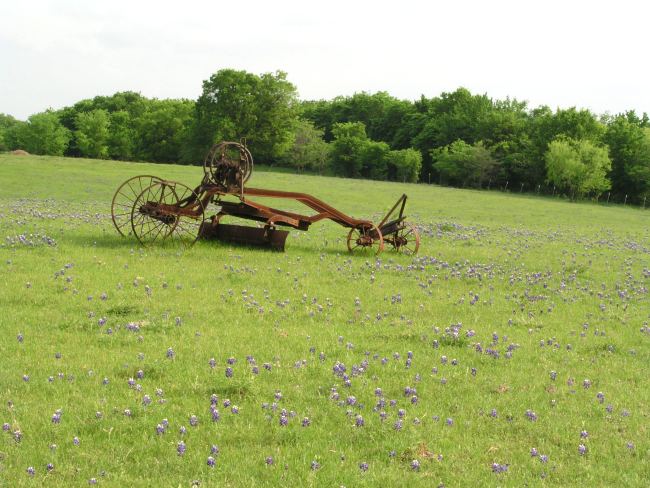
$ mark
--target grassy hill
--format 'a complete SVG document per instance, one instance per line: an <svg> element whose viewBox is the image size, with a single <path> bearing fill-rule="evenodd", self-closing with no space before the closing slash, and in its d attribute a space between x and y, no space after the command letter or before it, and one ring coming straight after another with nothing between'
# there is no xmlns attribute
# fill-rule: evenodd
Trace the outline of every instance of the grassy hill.
<svg viewBox="0 0 650 488"><path fill-rule="evenodd" d="M408 194L407 213L423 234L419 255L347 253L345 229L329 221L314 224L308 233L291 232L285 254L204 241L183 252L160 246L145 248L115 232L110 217L111 196L121 182L136 174L153 174L194 186L202 177L202 168L45 157L0 155L0 304L0 352L3 373L0 377L0 486L71 486L95 480L109 486L188 486L198 479L202 486L398 486L647 485L650 469L648 365L650 361L649 299L650 267L650 211L528 196L417 185L295 175L255 169L250 186L311 193L352 216L379 220L402 193ZM277 207L305 211L299 204L284 202Z"/></svg>

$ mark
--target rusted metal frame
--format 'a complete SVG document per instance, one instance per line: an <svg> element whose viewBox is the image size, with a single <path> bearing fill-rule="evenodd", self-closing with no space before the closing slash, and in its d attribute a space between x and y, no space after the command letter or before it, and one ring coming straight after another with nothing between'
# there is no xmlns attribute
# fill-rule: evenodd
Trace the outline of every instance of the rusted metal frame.
<svg viewBox="0 0 650 488"><path fill-rule="evenodd" d="M400 222L404 219L403 214L407 198L407 194L403 194L397 201L394 205L388 212L377 226L377 227L381 229L400 204L401 202L401 207L399 213L398 219L396 219L396 222Z"/></svg>
<svg viewBox="0 0 650 488"><path fill-rule="evenodd" d="M312 222L328 218L336 222L345 227L356 227L362 225L368 225L372 222L365 220L355 219L343 213L322 201L308 194L303 193L261 189L253 188L246 188L244 196L245 197L250 195L255 196L274 198L295 199L319 213L311 217L305 217L305 220ZM244 201L248 201L244 198Z"/></svg>
<svg viewBox="0 0 650 488"><path fill-rule="evenodd" d="M248 201L240 203L228 202L220 202L221 208L220 214L233 216L262 222L266 222L272 225L276 224L289 226L301 230L307 230L311 222L304 216L267 207L248 200Z"/></svg>

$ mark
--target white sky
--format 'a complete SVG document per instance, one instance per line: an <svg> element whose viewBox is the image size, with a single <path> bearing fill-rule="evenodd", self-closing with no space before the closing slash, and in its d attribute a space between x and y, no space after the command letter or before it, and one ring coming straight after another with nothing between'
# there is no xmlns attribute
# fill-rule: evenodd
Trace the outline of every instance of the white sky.
<svg viewBox="0 0 650 488"><path fill-rule="evenodd" d="M396 97L413 100L423 94L429 98L460 87L496 98L512 97L528 101L531 108L540 105L587 108L599 114L633 110L650 113L650 75L649 46L650 5L643 0L544 0L348 1L228 0L201 1L197 0L2 0L0 7L0 111L22 119L51 107L57 109L85 98L130 90L148 97L197 99L203 80L222 68L243 69L257 74L279 70L285 71L303 99L327 99L362 91L386 91Z"/></svg>

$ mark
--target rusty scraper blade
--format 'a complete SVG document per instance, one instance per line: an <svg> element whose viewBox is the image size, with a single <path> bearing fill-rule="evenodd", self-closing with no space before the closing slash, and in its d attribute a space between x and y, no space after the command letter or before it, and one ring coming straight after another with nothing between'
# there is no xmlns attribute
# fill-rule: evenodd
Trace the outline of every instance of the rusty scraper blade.
<svg viewBox="0 0 650 488"><path fill-rule="evenodd" d="M275 250L284 251L285 246L285 242L289 232L284 230L258 228L254 227L223 224L212 225L207 222L201 226L199 233L200 239L213 239L237 244L250 245L261 247L268 247Z"/></svg>

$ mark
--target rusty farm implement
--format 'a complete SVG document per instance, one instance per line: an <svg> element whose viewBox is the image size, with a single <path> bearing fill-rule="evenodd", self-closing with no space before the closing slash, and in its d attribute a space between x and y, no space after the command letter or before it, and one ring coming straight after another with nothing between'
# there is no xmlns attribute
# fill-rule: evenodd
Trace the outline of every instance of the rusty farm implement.
<svg viewBox="0 0 650 488"><path fill-rule="evenodd" d="M236 142L223 142L212 146L203 164L204 176L198 187L191 188L181 183L149 175L139 175L125 181L117 190L113 198L111 209L113 222L120 235L133 235L144 245L159 241L172 241L191 246L197 239L215 239L234 243L260 245L283 251L288 232L277 227L287 227L305 231L314 223L324 219L329 219L348 229L347 246L350 251L366 248L379 254L387 244L397 251L416 254L421 240L417 228L405 220L404 212L407 196L403 194L379 223L350 217L319 199L305 193L254 188L245 186L253 171L253 158L246 146ZM297 201L314 211L311 216L281 210L259 203L258 198L285 199ZM221 223L224 217L235 217L260 222L257 227Z"/></svg>

